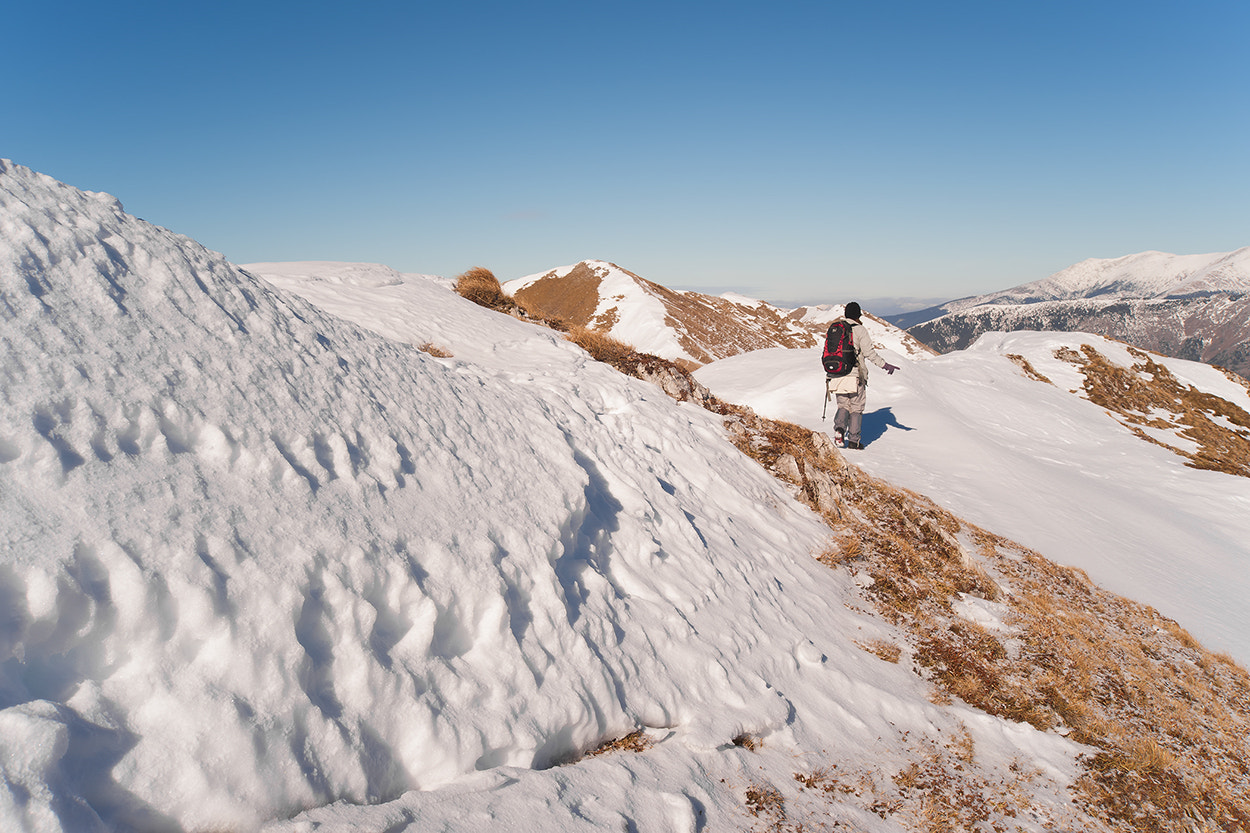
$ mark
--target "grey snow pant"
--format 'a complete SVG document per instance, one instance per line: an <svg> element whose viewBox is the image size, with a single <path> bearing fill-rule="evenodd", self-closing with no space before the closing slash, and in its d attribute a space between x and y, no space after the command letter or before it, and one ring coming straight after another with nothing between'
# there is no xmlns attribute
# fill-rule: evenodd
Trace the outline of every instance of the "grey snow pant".
<svg viewBox="0 0 1250 833"><path fill-rule="evenodd" d="M854 394L836 393L837 409L834 422L835 430L842 430L845 441L859 443L861 439L862 418L866 403L866 385L862 380Z"/></svg>

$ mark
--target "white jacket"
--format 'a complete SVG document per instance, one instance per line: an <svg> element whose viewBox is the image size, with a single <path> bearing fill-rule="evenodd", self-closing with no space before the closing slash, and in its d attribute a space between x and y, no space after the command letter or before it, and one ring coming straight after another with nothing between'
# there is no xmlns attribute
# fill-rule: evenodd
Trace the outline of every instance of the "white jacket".
<svg viewBox="0 0 1250 833"><path fill-rule="evenodd" d="M860 387L867 384L868 373L865 359L882 368L886 366L886 362L875 350L871 337L861 323L852 319L838 319L848 321L851 325L852 337L856 353L857 371L829 380L829 390L833 393L852 394L857 393Z"/></svg>

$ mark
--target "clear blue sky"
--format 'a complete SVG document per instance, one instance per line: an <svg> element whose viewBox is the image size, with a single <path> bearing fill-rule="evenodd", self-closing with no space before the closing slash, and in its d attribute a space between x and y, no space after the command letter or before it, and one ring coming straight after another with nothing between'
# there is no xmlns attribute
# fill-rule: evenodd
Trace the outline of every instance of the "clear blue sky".
<svg viewBox="0 0 1250 833"><path fill-rule="evenodd" d="M590 258L606 259L668 286L740 289L764 298L811 302L891 296L956 297L1039 279L1086 257L1113 257L1151 249L1187 254L1230 251L1250 243L1250 1L995 2L680 2L371 2L236 2L12 0L4 5L0 41L0 155L81 188L114 193L131 213L194 238L237 262L316 259L382 262L404 271L452 275L482 264L505 280Z"/></svg>

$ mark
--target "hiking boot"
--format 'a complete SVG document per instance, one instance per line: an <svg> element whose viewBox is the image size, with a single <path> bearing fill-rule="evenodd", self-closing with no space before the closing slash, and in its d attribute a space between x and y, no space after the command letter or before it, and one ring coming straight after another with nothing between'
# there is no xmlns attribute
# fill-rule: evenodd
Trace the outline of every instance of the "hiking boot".
<svg viewBox="0 0 1250 833"><path fill-rule="evenodd" d="M842 429L839 428L834 430L834 444L838 447L845 447L844 434Z"/></svg>
<svg viewBox="0 0 1250 833"><path fill-rule="evenodd" d="M845 443L845 448L855 450L862 450L865 446L859 441L850 441Z"/></svg>

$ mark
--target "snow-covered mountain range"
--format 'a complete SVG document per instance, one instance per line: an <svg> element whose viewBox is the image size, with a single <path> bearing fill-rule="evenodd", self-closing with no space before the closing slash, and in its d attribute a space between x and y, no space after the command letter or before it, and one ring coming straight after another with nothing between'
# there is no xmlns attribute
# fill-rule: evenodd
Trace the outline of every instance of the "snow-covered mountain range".
<svg viewBox="0 0 1250 833"><path fill-rule="evenodd" d="M1245 603L1250 478L1201 466L1210 443L1248 443L1250 390L1209 367L1137 354L1091 336L1019 335L939 358L908 354L883 325L873 333L901 373L871 381L868 449L854 462L931 496L936 504L868 477L823 441L817 348L759 350L710 364L698 372L721 395L792 416L801 427L758 427L748 412L713 413L620 374L552 331L469 303L444 280L366 264L232 264L187 238L129 216L121 205L0 159L0 830L44 833L466 831L927 830L937 813L956 830L1133 830L1097 790L1129 770L1094 771L1091 760L1129 761L1062 703L1015 715L975 692L934 653L956 635L1002 659L1027 659L1044 644L1051 690L1062 684L1060 636L1025 626L1028 564L1077 600L1050 624L1098 607L1116 611L1088 623L1134 647L1137 665L1113 689L1126 697L1157 677L1188 686L1166 713L1174 726L1191 701L1223 711L1203 734L1160 733L1155 747L1173 749L1166 784L1200 784L1224 803L1172 802L1179 812L1236 820L1250 788L1236 768L1205 770L1240 754L1250 710L1230 694L1246 675L1168 622L947 513L948 505L1154 605L1217 650L1250 660ZM941 568L972 579L927 600L936 616L922 640L881 599ZM1186 403L1106 398L1089 379L1166 378L1159 367L1209 396ZM815 450L759 464L771 430ZM868 559L929 558L889 575ZM637 751L586 753L625 737ZM1127 705L1162 725L1146 695Z"/></svg>
<svg viewBox="0 0 1250 833"><path fill-rule="evenodd" d="M642 351L691 366L699 366L715 360L765 348L804 348L821 343L830 322L842 313L842 305L824 305L782 309L761 301L734 294L719 296L669 289L610 263L591 260L506 282L503 289L525 305L543 315L602 332ZM901 333L893 340L910 355L931 352L923 344Z"/></svg>
<svg viewBox="0 0 1250 833"><path fill-rule="evenodd" d="M1099 333L1168 355L1224 366L1250 379L1250 247L1229 253L1187 256L1150 252L1113 259L1085 260L1046 279L995 293L958 300L927 310L890 317L890 321L941 352L966 348L984 332L1028 330Z"/></svg>

